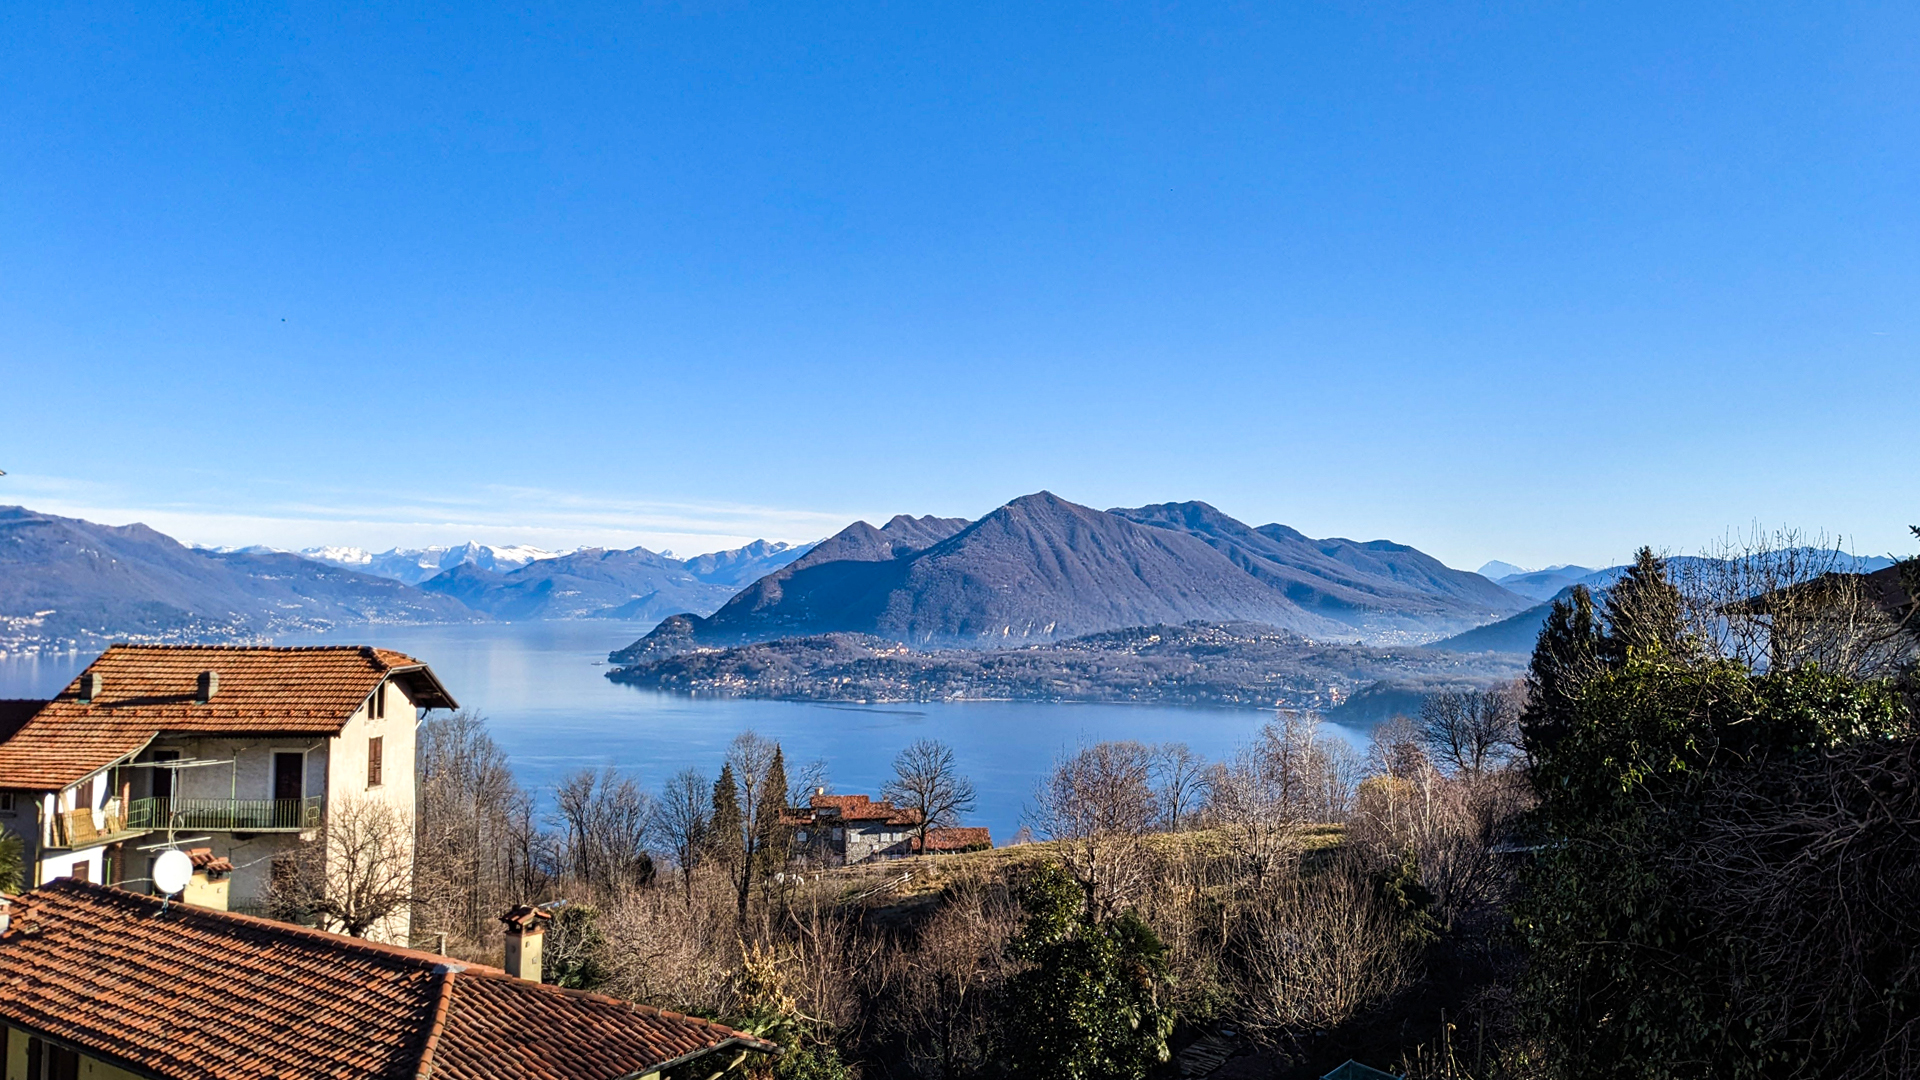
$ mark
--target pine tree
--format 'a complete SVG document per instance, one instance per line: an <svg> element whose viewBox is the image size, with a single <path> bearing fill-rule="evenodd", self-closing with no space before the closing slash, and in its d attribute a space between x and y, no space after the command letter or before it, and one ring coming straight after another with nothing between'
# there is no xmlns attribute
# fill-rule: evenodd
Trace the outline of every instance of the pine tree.
<svg viewBox="0 0 1920 1080"><path fill-rule="evenodd" d="M1528 755L1537 760L1564 737L1575 701L1583 684L1603 668L1598 658L1603 636L1590 591L1585 586L1574 585L1567 601L1556 600L1538 637L1527 678L1528 700L1520 721Z"/></svg>
<svg viewBox="0 0 1920 1080"><path fill-rule="evenodd" d="M1649 547L1641 547L1634 562L1610 590L1606 606L1607 633L1600 644L1599 655L1611 667L1624 666L1630 654L1650 659L1662 656L1682 661L1692 657L1685 629L1683 596L1668 577L1666 561L1655 556Z"/></svg>
<svg viewBox="0 0 1920 1080"><path fill-rule="evenodd" d="M767 876L784 868L790 850L789 831L782 821L788 799L788 785L782 748L776 743L772 760L761 786L755 823L763 876Z"/></svg>
<svg viewBox="0 0 1920 1080"><path fill-rule="evenodd" d="M743 821L737 793L736 780L730 763L724 765L713 787L712 815L706 834L706 854L730 869L736 867L743 855Z"/></svg>

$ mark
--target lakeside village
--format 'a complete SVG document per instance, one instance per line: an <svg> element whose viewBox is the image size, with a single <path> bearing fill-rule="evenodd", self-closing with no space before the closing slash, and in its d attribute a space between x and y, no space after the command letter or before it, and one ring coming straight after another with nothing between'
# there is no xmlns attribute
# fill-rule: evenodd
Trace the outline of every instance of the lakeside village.
<svg viewBox="0 0 1920 1080"><path fill-rule="evenodd" d="M1920 885L1914 671L1920 559L1869 575L1837 575L1712 608L1687 604L1659 559L1647 552L1602 602L1580 590L1554 605L1525 681L1429 695L1417 715L1383 722L1364 753L1283 712L1228 761L1206 762L1180 744L1094 743L1061 758L1033 798L1030 836L1004 846L963 822L974 795L950 748L925 738L903 751L883 792L837 795L751 731L736 737L717 778L686 770L650 793L614 770L576 773L539 801L521 787L483 725L421 660L375 647L111 646L51 701L0 701L0 1006L6 1080L351 1076L623 1080L1028 1077L1403 1077L1413 1080L1578 1075L1659 1044L1679 1058L1701 1034L1669 1018L1712 1014L1756 1038L1771 1061L1843 1063L1849 1075L1914 1075L1920 1023L1898 993L1920 976L1920 947L1904 903ZM1647 923L1629 933L1685 943L1686 973L1641 965L1638 939L1593 953L1626 905ZM1591 1026L1598 1014L1628 1017L1627 1030Z"/></svg>

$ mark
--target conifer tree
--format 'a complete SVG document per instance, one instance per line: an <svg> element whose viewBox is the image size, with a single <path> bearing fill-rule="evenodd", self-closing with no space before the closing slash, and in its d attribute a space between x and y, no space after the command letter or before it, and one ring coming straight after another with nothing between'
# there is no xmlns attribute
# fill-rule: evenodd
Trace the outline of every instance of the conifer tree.
<svg viewBox="0 0 1920 1080"><path fill-rule="evenodd" d="M772 759L759 793L760 797L755 823L759 836L759 853L763 864L761 874L769 875L784 868L790 849L788 831L782 820L788 801L788 785L782 748L776 742Z"/></svg>
<svg viewBox="0 0 1920 1080"><path fill-rule="evenodd" d="M724 765L714 784L710 824L706 834L708 855L731 869L737 865L742 855L742 816L737 794L736 780L730 762Z"/></svg>
<svg viewBox="0 0 1920 1080"><path fill-rule="evenodd" d="M1623 666L1630 655L1652 658L1690 659L1684 616L1684 602L1681 592L1668 577L1666 561L1654 555L1650 547L1641 547L1634 562L1610 590L1606 606L1607 632L1600 645L1600 658L1611 667Z"/></svg>
<svg viewBox="0 0 1920 1080"><path fill-rule="evenodd" d="M1603 636L1591 594L1583 585L1573 585L1568 601L1555 600L1538 638L1527 678L1528 698L1520 723L1529 756L1538 759L1564 736L1573 704L1585 682L1601 669L1599 654Z"/></svg>

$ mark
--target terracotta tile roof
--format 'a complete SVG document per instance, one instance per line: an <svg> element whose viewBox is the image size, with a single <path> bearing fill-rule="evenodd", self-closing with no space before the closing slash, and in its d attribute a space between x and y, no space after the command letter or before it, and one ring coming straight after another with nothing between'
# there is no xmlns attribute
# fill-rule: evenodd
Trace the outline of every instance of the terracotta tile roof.
<svg viewBox="0 0 1920 1080"><path fill-rule="evenodd" d="M249 917L160 901L94 884L62 879L16 899L12 930L0 937L0 1021L66 1042L102 1059L167 1080L249 1080L274 1077L442 1078L456 1080L615 1080L676 1060L734 1044L770 1051L775 1047L718 1024L604 997L525 982L496 969Z"/></svg>
<svg viewBox="0 0 1920 1080"><path fill-rule="evenodd" d="M399 652L362 646L279 648L219 646L112 645L79 677L0 744L0 787L55 788L72 782L141 748L161 731L249 734L337 733L383 679L401 682L419 704L430 707L456 706L425 665ZM217 672L220 686L209 703L195 703L197 679L202 671ZM91 675L100 677L101 692L89 702L80 701L82 681Z"/></svg>
<svg viewBox="0 0 1920 1080"><path fill-rule="evenodd" d="M194 848L187 851L195 871L206 872L211 878L233 873L234 867L229 858L223 856L217 857L213 855L211 848Z"/></svg>
<svg viewBox="0 0 1920 1080"><path fill-rule="evenodd" d="M847 821L878 821L890 824L909 825L918 824L920 818L918 810L896 807L889 801L875 801L864 795L833 796L816 794L810 798L810 807L816 811L816 816L835 817ZM822 810L829 812L825 815L818 815Z"/></svg>
<svg viewBox="0 0 1920 1080"><path fill-rule="evenodd" d="M993 847L989 829L982 827L952 827L928 829L925 850L936 853L953 852ZM915 851L921 851L920 837L914 836L913 845Z"/></svg>

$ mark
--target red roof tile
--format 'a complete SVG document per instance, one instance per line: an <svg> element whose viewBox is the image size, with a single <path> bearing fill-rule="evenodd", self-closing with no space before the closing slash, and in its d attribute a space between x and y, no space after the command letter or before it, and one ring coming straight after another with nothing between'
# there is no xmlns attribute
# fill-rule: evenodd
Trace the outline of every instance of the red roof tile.
<svg viewBox="0 0 1920 1080"><path fill-rule="evenodd" d="M389 678L402 683L417 703L431 708L456 706L425 665L401 653L362 646L279 648L216 646L144 646L112 645L78 678L0 744L0 787L24 787L44 790L63 786L139 750L161 731L249 734L336 734L380 682ZM195 703L196 683L203 670L219 674L219 688L207 704ZM101 678L101 692L89 702L80 701L81 681L91 674Z"/></svg>
<svg viewBox="0 0 1920 1080"><path fill-rule="evenodd" d="M889 801L875 801L864 795L813 795L810 800L810 807L816 811L829 810L828 819L835 816L844 821L879 821L891 824L907 825L918 824L920 817L918 810L896 807Z"/></svg>
<svg viewBox="0 0 1920 1080"><path fill-rule="evenodd" d="M652 1008L519 980L496 969L263 920L158 900L63 878L16 900L13 930L0 938L0 1021L77 1046L88 1054L169 1080L249 1080L272 1077L443 1078L457 1080L613 1080L733 1043L770 1051L776 1048L721 1025Z"/></svg>
<svg viewBox="0 0 1920 1080"><path fill-rule="evenodd" d="M982 827L951 827L928 829L925 850L933 852L954 852L993 847L989 829ZM913 839L914 850L921 851L920 839L916 835Z"/></svg>

